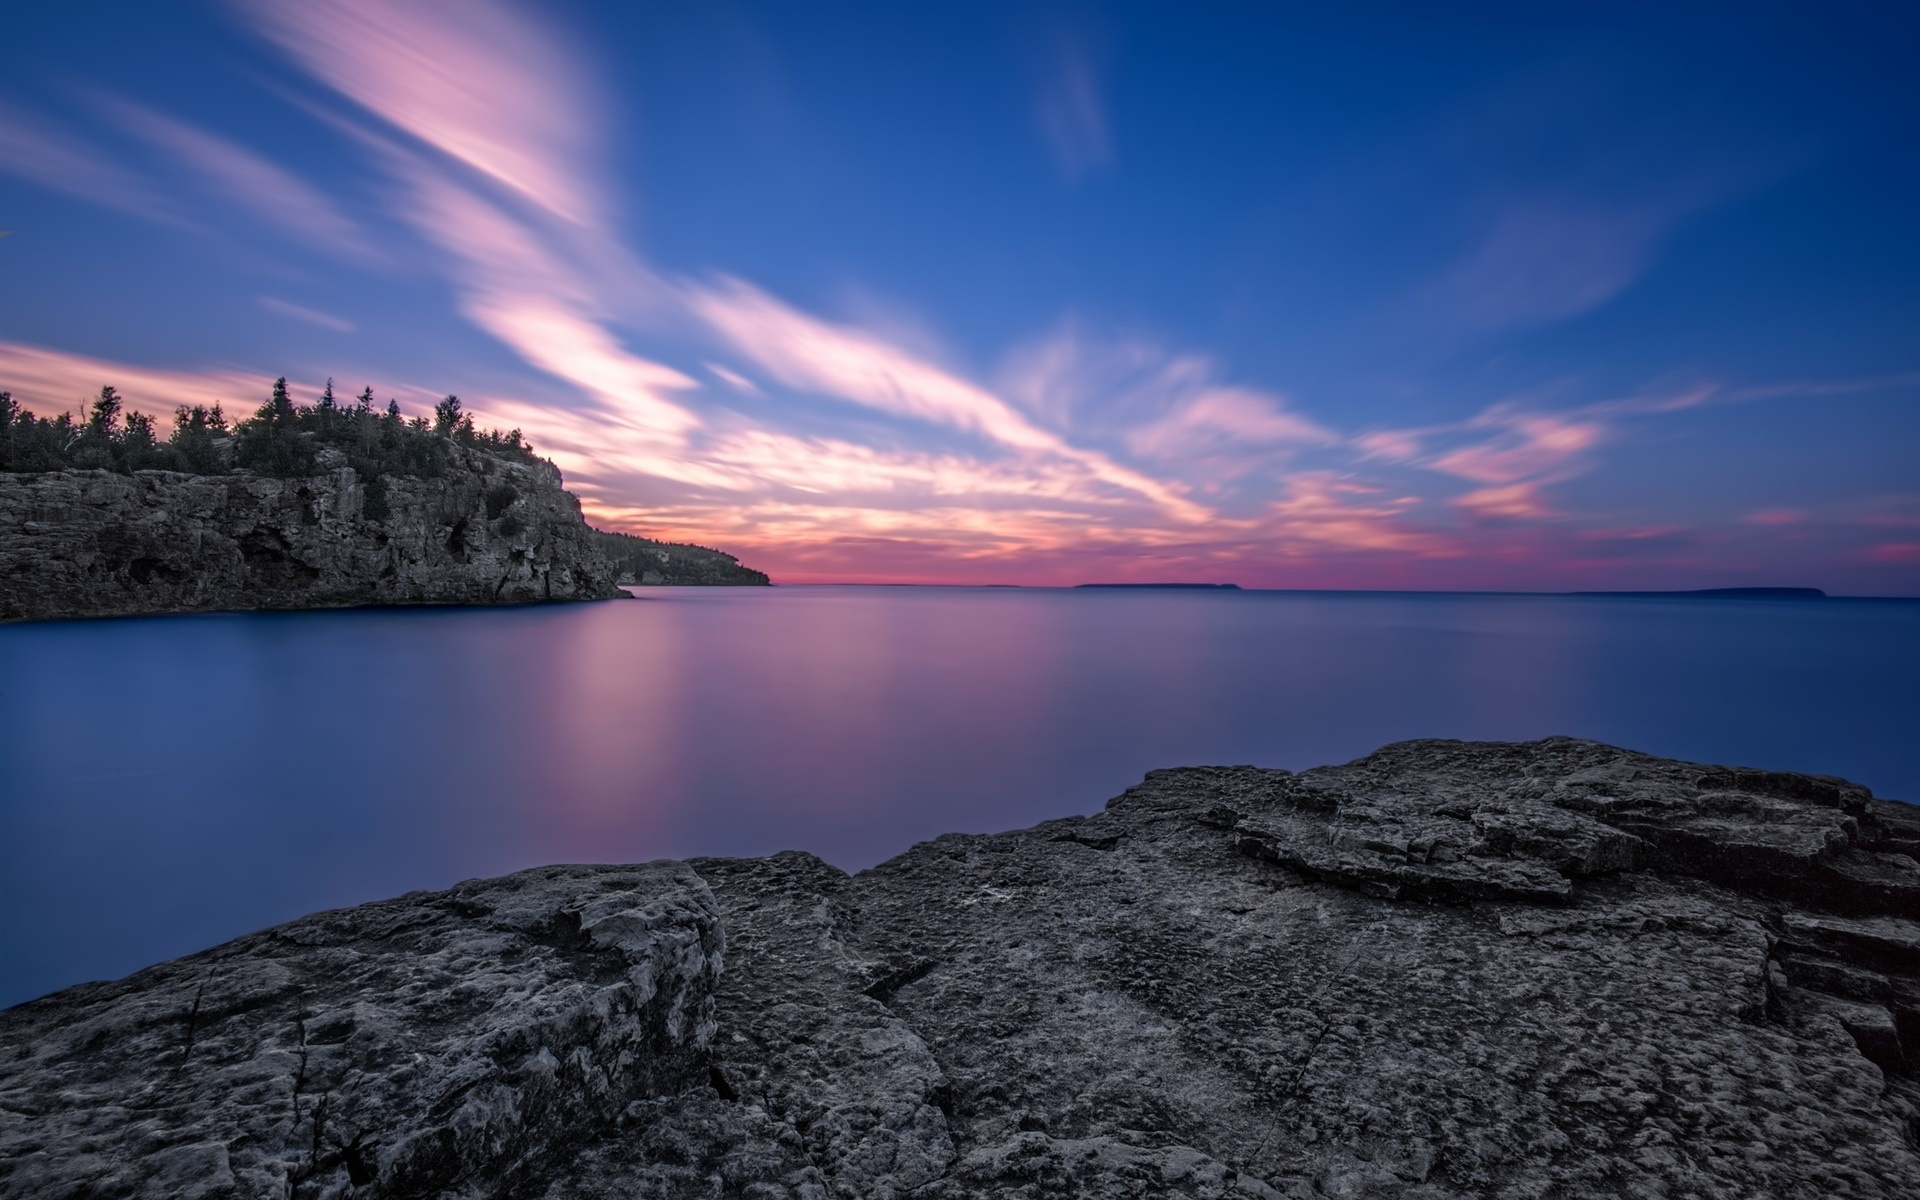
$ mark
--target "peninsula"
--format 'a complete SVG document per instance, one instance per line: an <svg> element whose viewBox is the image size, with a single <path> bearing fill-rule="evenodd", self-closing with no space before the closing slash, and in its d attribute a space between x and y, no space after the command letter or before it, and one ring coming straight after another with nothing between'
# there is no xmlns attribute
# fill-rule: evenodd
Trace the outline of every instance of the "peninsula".
<svg viewBox="0 0 1920 1200"><path fill-rule="evenodd" d="M1302 774L1246 766L1156 771L1098 813L1007 834L944 836L853 876L808 855L546 868L305 918L114 982L76 986L0 1014L0 1196L696 1197L1407 1197L1643 1195L1889 1197L1920 1195L1920 812L1838 779L1662 760L1591 742L1559 738L1524 744L1419 741Z"/></svg>
<svg viewBox="0 0 1920 1200"><path fill-rule="evenodd" d="M395 403L377 409L370 389L342 405L328 388L315 406L295 405L282 379L258 413L231 426L219 408L181 407L169 437L161 441L150 417L126 411L113 388L103 388L86 419L36 417L0 392L0 621L241 609L298 609L365 605L506 604L622 597L621 583L766 584L768 579L719 552L590 529L555 466L536 455L519 433L478 431L455 396L440 401L432 418L404 419Z"/></svg>

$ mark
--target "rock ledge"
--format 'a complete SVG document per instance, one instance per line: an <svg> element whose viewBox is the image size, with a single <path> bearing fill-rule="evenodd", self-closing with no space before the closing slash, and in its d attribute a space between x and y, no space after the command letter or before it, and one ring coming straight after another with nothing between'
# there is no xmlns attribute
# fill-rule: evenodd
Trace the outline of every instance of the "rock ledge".
<svg viewBox="0 0 1920 1200"><path fill-rule="evenodd" d="M1413 742L1304 774L1244 767L1156 771L1097 814L994 836L946 835L852 877L808 855L538 870L309 918L111 983L76 987L0 1014L0 1196L550 1197L1416 1197L1501 1196L1906 1197L1920 1194L1920 812L1836 779L1679 763L1568 738L1525 744Z"/></svg>

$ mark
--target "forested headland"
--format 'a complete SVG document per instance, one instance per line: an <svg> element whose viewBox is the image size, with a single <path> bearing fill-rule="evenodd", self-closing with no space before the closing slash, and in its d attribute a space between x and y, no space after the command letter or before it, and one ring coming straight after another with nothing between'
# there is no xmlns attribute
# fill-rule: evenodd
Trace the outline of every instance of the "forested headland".
<svg viewBox="0 0 1920 1200"><path fill-rule="evenodd" d="M0 390L0 472L29 473L101 470L127 476L150 470L209 476L245 473L275 479L300 479L351 466L365 495L360 514L376 523L389 517L389 479L441 479L457 464L461 449L509 461L548 467L518 430L480 430L455 394L435 403L431 416L405 417L394 400L378 406L370 386L345 403L336 397L331 379L315 404L296 404L281 377L264 403L250 415L231 422L221 406L178 405L169 431L145 413L130 411L114 386L103 386L84 414L37 415ZM592 542L625 579L637 584L764 585L770 580L719 550L591 529ZM504 479L488 487L485 496L486 517L505 537L517 534L521 518L511 510L518 493Z"/></svg>

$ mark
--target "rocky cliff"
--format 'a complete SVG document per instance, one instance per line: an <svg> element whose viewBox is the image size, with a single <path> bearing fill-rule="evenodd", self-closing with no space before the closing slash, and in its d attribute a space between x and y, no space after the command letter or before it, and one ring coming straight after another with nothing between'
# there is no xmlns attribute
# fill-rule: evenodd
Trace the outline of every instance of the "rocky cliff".
<svg viewBox="0 0 1920 1200"><path fill-rule="evenodd" d="M438 477L380 476L372 489L335 451L320 451L319 473L301 478L267 478L243 472L219 475L69 470L34 474L0 473L0 620L144 614L226 609L310 608L374 604L485 604L618 597L615 570L597 550L577 504L553 467L452 446L448 469Z"/></svg>
<svg viewBox="0 0 1920 1200"><path fill-rule="evenodd" d="M12 1196L675 1197L1909 1197L1920 1194L1920 814L1836 779L1684 764L1565 738L1530 744L1402 743L1350 764L1298 774L1246 767L1157 771L1097 814L995 836L945 836L853 877L805 854L627 867L556 867L310 918L111 983L80 986L0 1014L0 1195Z"/></svg>
<svg viewBox="0 0 1920 1200"><path fill-rule="evenodd" d="M768 586L771 581L767 574L743 565L732 555L698 545L663 542L628 534L595 530L594 537L602 553L618 568L621 583L645 586Z"/></svg>

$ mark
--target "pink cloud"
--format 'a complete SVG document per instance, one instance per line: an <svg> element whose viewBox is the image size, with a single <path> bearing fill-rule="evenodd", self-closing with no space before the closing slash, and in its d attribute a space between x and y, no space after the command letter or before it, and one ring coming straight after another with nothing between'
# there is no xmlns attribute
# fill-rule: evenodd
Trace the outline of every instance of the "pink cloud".
<svg viewBox="0 0 1920 1200"><path fill-rule="evenodd" d="M1194 458L1225 451L1286 444L1324 445L1338 440L1330 431L1299 415L1284 410L1276 398L1248 388L1214 387L1198 394L1156 422L1130 432L1128 443L1137 454L1154 458Z"/></svg>
<svg viewBox="0 0 1920 1200"><path fill-rule="evenodd" d="M1791 526L1804 523L1809 516L1804 510L1789 508L1771 508L1752 512L1741 518L1745 523L1772 527Z"/></svg>
<svg viewBox="0 0 1920 1200"><path fill-rule="evenodd" d="M1908 565L1920 564L1920 542L1879 543L1862 551L1861 557L1868 562L1885 564Z"/></svg>
<svg viewBox="0 0 1920 1200"><path fill-rule="evenodd" d="M1353 443L1361 452L1362 458L1379 458L1397 462L1405 462L1418 458L1423 451L1424 439L1421 431L1409 430L1383 430L1359 435L1353 439Z"/></svg>
<svg viewBox="0 0 1920 1200"><path fill-rule="evenodd" d="M1328 472L1300 472L1287 479L1282 496L1268 507L1264 521L1256 526L1262 534L1297 555L1313 548L1368 552L1394 552L1421 555L1445 555L1455 551L1451 543L1440 534L1413 526L1406 521L1407 512L1417 501L1411 498L1360 501L1354 497L1373 494L1371 489L1357 488Z"/></svg>
<svg viewBox="0 0 1920 1200"><path fill-rule="evenodd" d="M579 62L548 28L493 0L421 0L399 5L370 0L305 0L297 4L255 4L244 9L257 26L319 79L373 113L562 219L581 225L593 221L601 209L596 189L579 168L600 129Z"/></svg>
<svg viewBox="0 0 1920 1200"><path fill-rule="evenodd" d="M1094 452L1073 446L1058 435L1043 429L992 392L859 329L833 324L802 312L739 280L724 280L716 286L686 289L688 306L737 351L786 385L848 400L879 410L975 433L1012 450L1073 461L1107 484L1144 496L1181 521L1202 521L1212 515L1167 484Z"/></svg>
<svg viewBox="0 0 1920 1200"><path fill-rule="evenodd" d="M1450 503L1482 519L1497 519L1520 520L1544 518L1555 514L1540 495L1537 484L1523 482L1479 489L1455 497Z"/></svg>
<svg viewBox="0 0 1920 1200"><path fill-rule="evenodd" d="M166 425L178 405L223 406L230 418L248 415L267 399L274 377L237 369L173 370L143 366L16 343L0 342L0 390L10 391L16 401L48 418L65 411L83 415L103 385L113 385L122 396L127 408L153 417Z"/></svg>
<svg viewBox="0 0 1920 1200"><path fill-rule="evenodd" d="M1602 429L1597 424L1571 421L1551 414L1502 414L1485 416L1475 423L1502 427L1502 433L1487 442L1458 449L1431 461L1435 469L1482 483L1505 484L1563 469L1602 439Z"/></svg>

